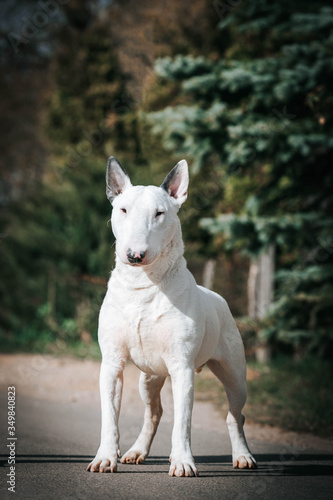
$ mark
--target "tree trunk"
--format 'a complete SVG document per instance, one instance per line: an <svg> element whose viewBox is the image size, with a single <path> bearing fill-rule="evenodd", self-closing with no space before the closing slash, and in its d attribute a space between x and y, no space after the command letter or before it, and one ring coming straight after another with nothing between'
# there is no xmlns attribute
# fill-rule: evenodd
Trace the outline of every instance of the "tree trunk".
<svg viewBox="0 0 333 500"><path fill-rule="evenodd" d="M250 263L250 265L247 285L248 291L248 315L252 318L256 318L256 308L257 302L256 298L258 275L259 267L257 261L253 259Z"/></svg>
<svg viewBox="0 0 333 500"><path fill-rule="evenodd" d="M54 268L50 266L48 274L47 295L47 302L48 306L47 317L47 324L51 330L56 330L57 326L56 315L56 274Z"/></svg>
<svg viewBox="0 0 333 500"><path fill-rule="evenodd" d="M248 313L250 317L257 318L264 318L268 308L272 302L273 298L274 265L275 251L275 245L270 245L267 252L260 254L257 260L253 259L250 264L249 274L247 286L248 286Z"/></svg>
<svg viewBox="0 0 333 500"><path fill-rule="evenodd" d="M255 318L262 319L265 315L273 299L274 268L275 250L275 245L270 245L267 252L261 253L257 259L251 261L250 265L248 281L247 285L248 289L248 313L250 317ZM261 344L257 346L256 353L257 361L262 363L269 361L271 355L270 348L267 344Z"/></svg>
<svg viewBox="0 0 333 500"><path fill-rule="evenodd" d="M216 259L209 259L205 262L203 272L203 279L202 277L203 282L203 286L209 289L213 288L214 281L214 277L216 266Z"/></svg>
<svg viewBox="0 0 333 500"><path fill-rule="evenodd" d="M260 255L259 260L258 286L257 291L257 318L263 318L267 311L273 300L274 269L275 245L270 245L267 252Z"/></svg>

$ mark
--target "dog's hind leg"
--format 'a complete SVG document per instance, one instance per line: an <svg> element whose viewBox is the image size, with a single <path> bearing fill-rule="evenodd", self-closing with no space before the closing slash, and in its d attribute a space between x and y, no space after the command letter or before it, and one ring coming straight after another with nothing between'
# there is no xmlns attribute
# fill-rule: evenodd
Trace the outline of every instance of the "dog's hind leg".
<svg viewBox="0 0 333 500"><path fill-rule="evenodd" d="M232 448L233 468L256 468L256 462L251 453L247 444L243 428L245 417L241 412L245 404L247 395L246 380L246 368L243 348L241 347L228 356L228 362L225 358L220 360L213 359L206 363L211 370L223 384L229 401L229 412L226 420L228 427Z"/></svg>
<svg viewBox="0 0 333 500"><path fill-rule="evenodd" d="M166 377L152 376L141 372L139 384L140 395L145 405L144 422L142 429L139 436L133 446L121 457L121 463L134 463L139 464L143 463L148 454L160 420L163 411L162 408L160 396L160 392L163 386Z"/></svg>

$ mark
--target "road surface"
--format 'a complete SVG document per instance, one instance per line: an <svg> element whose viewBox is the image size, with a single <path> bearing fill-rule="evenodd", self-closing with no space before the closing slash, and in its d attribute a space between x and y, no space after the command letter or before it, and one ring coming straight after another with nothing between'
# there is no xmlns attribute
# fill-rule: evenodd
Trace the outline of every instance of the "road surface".
<svg viewBox="0 0 333 500"><path fill-rule="evenodd" d="M28 394L21 382L16 391L15 493L8 491L7 477L9 453L7 427L7 394L2 380L0 396L1 449L1 475L0 498L31 499L97 499L226 499L230 500L291 499L333 499L333 456L329 447L310 449L305 446L293 446L285 442L273 443L251 434L250 445L259 465L257 470L233 470L231 462L230 445L225 424L222 419L219 425L212 425L210 417L205 418L206 412L213 409L208 403L195 403L192 448L199 471L199 478L177 478L168 476L172 423L169 409L163 417L150 454L145 464L136 466L119 464L117 474L102 474L85 472L86 467L98 447L100 428L100 410L97 396L88 400L76 398L69 399ZM142 424L142 408L138 400L130 395L125 395L120 424L121 436L121 448L124 453L136 438ZM43 385L43 372L37 370L41 385ZM70 389L63 387L64 395Z"/></svg>

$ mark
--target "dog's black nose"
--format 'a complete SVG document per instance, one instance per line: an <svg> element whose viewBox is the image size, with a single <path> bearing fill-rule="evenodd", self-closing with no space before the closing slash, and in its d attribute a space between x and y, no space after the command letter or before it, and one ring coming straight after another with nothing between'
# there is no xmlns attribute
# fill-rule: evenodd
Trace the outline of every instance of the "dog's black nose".
<svg viewBox="0 0 333 500"><path fill-rule="evenodd" d="M132 264L141 263L143 260L146 254L146 252L145 251L137 252L132 251L132 250L133 249L129 248L126 253L128 261Z"/></svg>

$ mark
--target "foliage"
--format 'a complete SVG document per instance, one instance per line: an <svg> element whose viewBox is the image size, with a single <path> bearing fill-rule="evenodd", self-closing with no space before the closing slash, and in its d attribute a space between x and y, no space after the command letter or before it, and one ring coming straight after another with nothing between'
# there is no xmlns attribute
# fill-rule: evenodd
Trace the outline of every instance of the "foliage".
<svg viewBox="0 0 333 500"><path fill-rule="evenodd" d="M104 161L95 161L94 165L89 162L82 163L79 170L68 170L63 174L62 183L54 176L54 185L40 185L37 196L33 196L7 213L3 213L1 219L3 231L6 235L0 247L1 277L1 294L3 298L0 307L4 343L10 343L13 336L23 337L21 344L32 342L27 332L51 332L51 339L62 338L71 341L79 339L81 334L86 330L96 336L98 310L105 292L106 274L113 266L113 254L110 246L113 240L111 231L107 224L108 203L105 197L104 176L105 168ZM91 185L96 187L92 193Z"/></svg>
<svg viewBox="0 0 333 500"><path fill-rule="evenodd" d="M38 348L47 341L76 343L83 340L88 343L97 337L97 324L98 312L103 299L108 273L113 268L112 233L107 223L111 207L105 198L105 169L108 147L117 141L117 120L121 110L117 105L126 79L120 70L112 42L108 24L97 18L93 23L88 11L92 2L86 1L87 11L80 10L80 2L73 4L66 12L70 19L59 32L57 50L51 63L54 86L46 116L48 137L48 160L38 181L17 202L13 202L0 213L2 239L0 249L1 294L3 298L0 307L2 345L10 350L14 344L21 349Z"/></svg>
<svg viewBox="0 0 333 500"><path fill-rule="evenodd" d="M102 125L102 130L110 128L117 115L121 110L118 105L125 81L125 76L120 72L119 64L113 46L110 30L105 22L98 21L82 32L64 29L62 34L61 45L57 55L56 89L53 93L50 104L49 123L49 134L52 139L64 143L76 144L90 136L91 131Z"/></svg>
<svg viewBox="0 0 333 500"><path fill-rule="evenodd" d="M277 245L276 303L262 325L260 335L277 347L304 353L306 349L329 353L332 323L329 305L332 296L330 266L332 262L332 175L330 161L332 146L332 98L328 88L332 79L332 8L322 0L315 6L305 1L271 3L265 0L231 6L216 30L211 28L216 21L214 9L209 10L203 0L182 4L139 2L103 2L74 0L60 8L53 20L23 47L15 59L6 50L0 62L4 71L0 82L9 98L1 106L6 122L2 127L3 156L0 224L1 291L0 318L5 341L32 345L34 335L76 342L86 329L95 335L98 309L102 298L107 270L112 268L111 232L106 223L109 208L104 193L104 171L107 155L117 154L135 182L161 183L167 170L183 155L191 161L191 190L189 199L180 212L185 237L192 255L216 256L241 249L252 257L272 242ZM17 0L9 2L5 20L14 19L22 30ZM176 56L157 59L155 81L148 66L156 54ZM21 5L30 5L27 17L32 17L37 5L28 0Z"/></svg>
<svg viewBox="0 0 333 500"><path fill-rule="evenodd" d="M310 432L324 436L324 429L331 435L333 431L332 424L332 373L330 364L328 360L322 360L306 357L298 362L293 360L280 357L269 367L253 366L260 373L259 377L253 379L248 382L248 398L249 404L245 412L251 420L260 423L278 426L290 430L295 430L299 432Z"/></svg>
<svg viewBox="0 0 333 500"><path fill-rule="evenodd" d="M249 362L247 388L248 386L248 397L244 412L247 421L265 425L277 426L283 429L301 432L309 432L325 437L333 435L332 416L333 403L332 398L333 391L332 372L330 361L308 357L296 361L286 357L280 356L269 365L265 365ZM195 376L195 396L199 399L209 400L215 403L226 415L228 410L228 404L225 392L219 381L205 368L200 374Z"/></svg>
<svg viewBox="0 0 333 500"><path fill-rule="evenodd" d="M80 340L96 338L98 312L104 295L107 276L113 265L112 234L107 222L110 206L105 197L105 169L107 157L111 154L117 155L131 175L133 182L162 182L167 170L173 166L168 157L162 161L158 151L151 169L147 164L143 152L143 135L140 141L137 108L144 96L144 75L147 71L146 63L153 60L156 45L161 52L168 54L179 49L185 52L211 39L205 35L207 19L196 29L194 20L202 18L201 13L206 7L203 0L192 2L190 14L180 24L178 13L186 11L187 7L173 2L174 12L163 3L138 2L98 2L94 0L74 1L57 7L57 14L48 17L48 23L22 44L14 58L9 44L0 61L4 70L1 82L9 99L1 108L6 121L2 126L3 160L0 202L4 207L0 214L1 233L0 250L1 293L3 297L0 306L1 340L3 347L39 348L48 341L55 343L68 342L76 345ZM40 7L30 0L21 3L11 0L4 10L2 47L6 41L6 29L20 34L24 28L22 17L33 22ZM155 22L157 29L153 31L146 21Z"/></svg>
<svg viewBox="0 0 333 500"><path fill-rule="evenodd" d="M112 232L107 223L110 206L105 197L105 167L109 154L117 154L130 173L133 182L151 182L156 175L156 182L162 182L166 171L173 166L171 160L157 161L152 171L144 160L138 135L137 110L140 96L129 94L128 83L138 81L142 65L138 67L138 46L146 42L146 21L152 4L131 4L129 17L128 6L110 8L105 1L102 6L93 0L75 1L60 7L57 15L49 19L49 24L20 48L14 63L20 78L4 69L3 80L10 97L8 105L2 108L11 120L3 126L4 157L2 173L11 172L9 181L4 174L0 194L0 203L6 205L0 214L1 234L0 254L1 294L3 298L0 305L1 340L3 347L38 348L47 341L76 343L81 339L96 338L98 311L102 302L108 273L113 266ZM161 25L159 36L164 48L171 46L165 32L176 28L160 21L159 11L167 9L162 3L154 7L154 15ZM125 43L116 27L125 18L136 19L137 12L143 30L134 31L127 21L127 38ZM15 18L16 25L10 30L22 30L22 11L14 0L5 17L8 22ZM26 19L34 19L36 2L27 2ZM186 45L188 36L177 27L177 46ZM39 167L38 175L28 184L27 168ZM130 66L124 66L124 48L133 52ZM13 55L10 49L1 62L9 69ZM197 0L194 15L198 16L203 4L202 0ZM47 158L39 153L39 142L43 143ZM13 176L23 186L19 194ZM48 56L41 57L46 43ZM9 190L16 191L16 197L9 195Z"/></svg>
<svg viewBox="0 0 333 500"><path fill-rule="evenodd" d="M214 199L209 211L200 225L214 237L215 251L233 251L241 249L254 256L273 243L277 246L277 276L276 303L269 313L261 335L271 340L274 345L282 344L298 351L312 350L328 356L333 345L331 333L332 319L330 302L333 292L329 271L332 261L332 240L331 233L333 209L331 160L333 147L333 103L330 91L330 83L333 77L332 48L333 9L322 2L314 7L303 2L280 2L273 5L267 0L243 3L222 20L219 26L228 44L219 59L181 55L156 61L156 73L164 85L178 85L178 103L147 114L153 133L161 135L167 149L176 151L190 158L193 173L214 174L222 183L219 200ZM319 273L314 281L311 266Z"/></svg>

